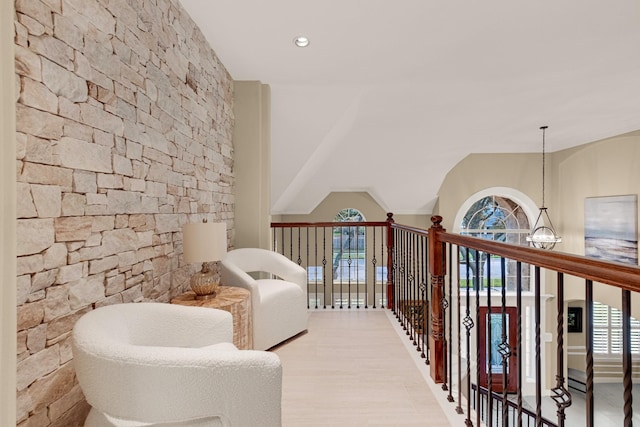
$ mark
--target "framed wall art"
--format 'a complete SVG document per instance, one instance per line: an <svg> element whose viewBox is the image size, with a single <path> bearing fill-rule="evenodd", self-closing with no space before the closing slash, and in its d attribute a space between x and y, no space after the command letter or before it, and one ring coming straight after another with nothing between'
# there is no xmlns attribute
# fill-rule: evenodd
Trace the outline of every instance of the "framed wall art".
<svg viewBox="0 0 640 427"><path fill-rule="evenodd" d="M602 259L608 261L614 261L638 265L637 195L625 195L621 196L593 197L585 199L585 255L591 257Z"/></svg>
<svg viewBox="0 0 640 427"><path fill-rule="evenodd" d="M567 329L569 333L582 333L582 307L568 307L567 316Z"/></svg>

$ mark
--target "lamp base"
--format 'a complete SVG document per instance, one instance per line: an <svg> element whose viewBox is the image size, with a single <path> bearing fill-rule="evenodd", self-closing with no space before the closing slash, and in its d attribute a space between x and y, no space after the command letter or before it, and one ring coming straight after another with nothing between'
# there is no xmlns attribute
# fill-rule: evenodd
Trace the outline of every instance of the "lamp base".
<svg viewBox="0 0 640 427"><path fill-rule="evenodd" d="M203 267L201 271L192 275L190 283L191 285L191 289L196 293L196 299L207 299L214 298L219 287L219 275L215 272L208 269L205 262L203 263Z"/></svg>

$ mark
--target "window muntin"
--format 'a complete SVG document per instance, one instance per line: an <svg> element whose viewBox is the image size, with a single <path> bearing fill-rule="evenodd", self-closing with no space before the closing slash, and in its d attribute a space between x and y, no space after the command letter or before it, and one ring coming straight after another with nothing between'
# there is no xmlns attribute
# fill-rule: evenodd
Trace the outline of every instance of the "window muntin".
<svg viewBox="0 0 640 427"><path fill-rule="evenodd" d="M521 206L509 198L493 195L479 199L468 209L463 218L460 227L460 234L491 240L527 246L526 237L530 231L529 221ZM460 284L465 285L467 274L467 260L469 260L469 274L474 278L476 266L480 264L480 288L485 289L489 285L488 270L491 270L491 287L501 287L502 265L500 257L487 257L487 254L481 253L481 258L476 265L473 251L467 254L465 250L461 250L461 259L459 277L463 279ZM505 274L507 286L507 290L515 290L517 285L517 262L512 260L505 260ZM530 268L528 264L521 264L522 289L526 291L530 290ZM475 280L469 280L469 287L476 288Z"/></svg>

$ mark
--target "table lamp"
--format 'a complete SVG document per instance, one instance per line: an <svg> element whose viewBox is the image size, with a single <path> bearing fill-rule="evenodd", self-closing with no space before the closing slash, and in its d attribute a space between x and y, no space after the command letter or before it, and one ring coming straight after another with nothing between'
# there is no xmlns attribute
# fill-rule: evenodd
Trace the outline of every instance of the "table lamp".
<svg viewBox="0 0 640 427"><path fill-rule="evenodd" d="M196 295L196 299L206 299L214 297L219 286L220 277L218 271L217 262L212 271L209 267L208 263L222 260L226 254L227 250L226 223L209 223L205 220L201 223L188 223L183 225L183 251L185 262L191 263L202 262L202 270L192 275L190 283L192 289Z"/></svg>

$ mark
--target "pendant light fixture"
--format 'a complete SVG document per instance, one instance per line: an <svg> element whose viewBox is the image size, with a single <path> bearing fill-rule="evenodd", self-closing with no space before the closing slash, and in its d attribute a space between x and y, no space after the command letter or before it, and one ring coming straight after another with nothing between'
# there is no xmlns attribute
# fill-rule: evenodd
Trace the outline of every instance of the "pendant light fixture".
<svg viewBox="0 0 640 427"><path fill-rule="evenodd" d="M542 130L542 203L539 214L535 223L526 239L534 248L546 249L550 250L554 248L557 243L561 242L561 238L556 232L553 226L545 205L545 134L548 126L543 126L539 128Z"/></svg>

